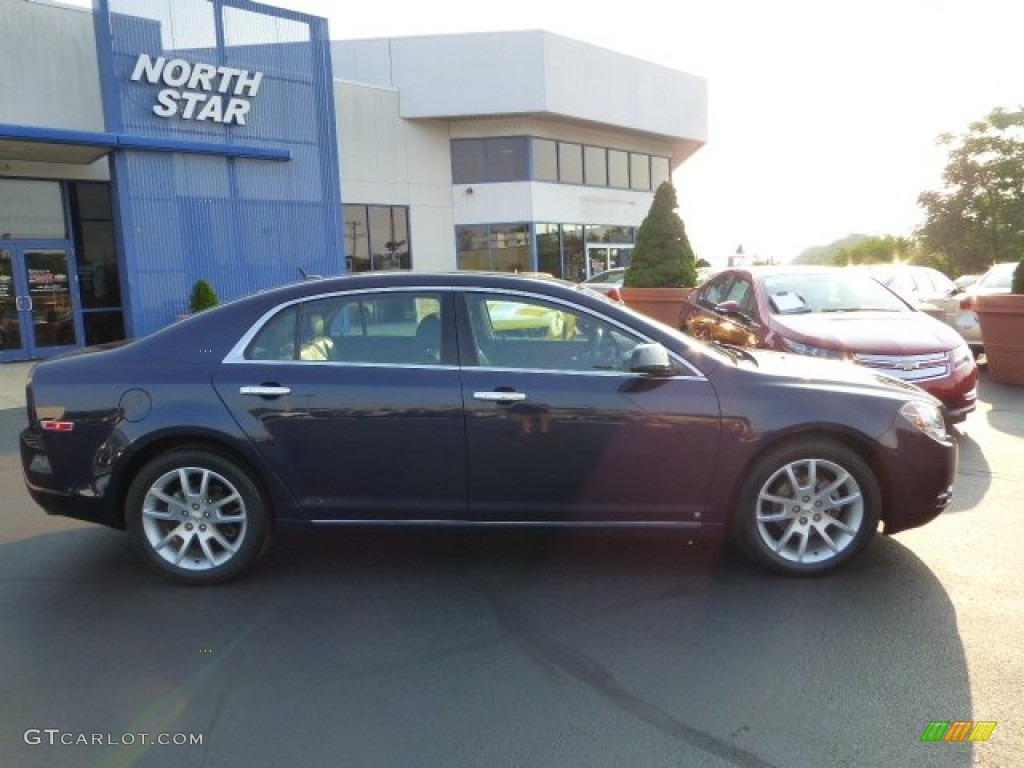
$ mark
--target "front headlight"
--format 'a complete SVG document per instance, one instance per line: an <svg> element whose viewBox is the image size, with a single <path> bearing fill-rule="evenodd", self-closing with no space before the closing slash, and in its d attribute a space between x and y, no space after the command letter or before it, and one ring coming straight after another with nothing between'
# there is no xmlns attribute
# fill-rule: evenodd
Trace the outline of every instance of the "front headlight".
<svg viewBox="0 0 1024 768"><path fill-rule="evenodd" d="M969 346L964 342L953 349L951 353L953 365L954 369L966 364L973 360L973 354Z"/></svg>
<svg viewBox="0 0 1024 768"><path fill-rule="evenodd" d="M899 410L900 415L921 431L938 441L945 442L949 440L944 419L940 408L931 403L924 401L915 400L905 403Z"/></svg>
<svg viewBox="0 0 1024 768"><path fill-rule="evenodd" d="M784 345L788 350L801 355L829 359L844 359L845 355L842 351L828 348L820 347L803 343L783 337L781 337Z"/></svg>

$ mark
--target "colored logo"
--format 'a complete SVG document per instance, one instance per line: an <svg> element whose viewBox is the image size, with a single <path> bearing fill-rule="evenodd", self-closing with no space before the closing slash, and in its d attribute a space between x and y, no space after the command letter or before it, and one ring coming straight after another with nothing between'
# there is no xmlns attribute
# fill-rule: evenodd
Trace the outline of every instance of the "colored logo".
<svg viewBox="0 0 1024 768"><path fill-rule="evenodd" d="M920 740L926 742L947 741L951 742L974 741L987 741L998 723L994 721L930 721L924 731Z"/></svg>

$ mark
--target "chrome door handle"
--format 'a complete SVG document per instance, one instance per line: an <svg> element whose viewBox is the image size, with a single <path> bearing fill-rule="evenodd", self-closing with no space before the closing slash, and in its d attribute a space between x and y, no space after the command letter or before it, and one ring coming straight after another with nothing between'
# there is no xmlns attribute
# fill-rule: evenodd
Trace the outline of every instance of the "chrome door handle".
<svg viewBox="0 0 1024 768"><path fill-rule="evenodd" d="M264 397L275 397L290 394L291 391L289 387L279 386L261 385L259 386L242 386L239 391L241 395L257 396Z"/></svg>
<svg viewBox="0 0 1024 768"><path fill-rule="evenodd" d="M527 396L525 393L501 391L485 391L473 393L473 399L491 402L504 403L520 402L526 400Z"/></svg>

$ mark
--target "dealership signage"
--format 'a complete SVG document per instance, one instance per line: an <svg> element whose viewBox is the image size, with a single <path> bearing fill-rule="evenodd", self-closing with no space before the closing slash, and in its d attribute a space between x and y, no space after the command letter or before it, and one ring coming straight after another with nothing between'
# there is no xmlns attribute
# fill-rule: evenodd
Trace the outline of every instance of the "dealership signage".
<svg viewBox="0 0 1024 768"><path fill-rule="evenodd" d="M202 63L193 63L181 58L153 57L143 52L137 60L130 79L135 82L145 81L151 84L166 86L157 93L156 103L152 108L152 113L161 118L177 117L187 120L209 121L224 124L246 125L252 99L257 95L263 78L262 72Z"/></svg>

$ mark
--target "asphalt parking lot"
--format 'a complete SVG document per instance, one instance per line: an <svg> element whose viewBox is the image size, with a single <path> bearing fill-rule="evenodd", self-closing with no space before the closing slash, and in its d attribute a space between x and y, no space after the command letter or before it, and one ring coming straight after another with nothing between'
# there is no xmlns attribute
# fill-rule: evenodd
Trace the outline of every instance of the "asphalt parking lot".
<svg viewBox="0 0 1024 768"><path fill-rule="evenodd" d="M0 766L232 766L309 765L394 766L1017 766L1024 751L1024 650L1024 525L1024 389L996 385L984 376L979 409L959 431L960 463L953 507L928 526L875 542L863 558L830 578L797 580L765 575L729 549L667 536L506 535L367 533L280 540L250 578L220 588L192 589L170 585L150 572L122 534L41 514L22 488L15 439L24 419L16 387L0 385L0 713ZM921 742L929 721L995 721L997 726L985 742ZM144 744L162 734L203 743ZM13 366L0 365L0 381L25 375Z"/></svg>

